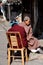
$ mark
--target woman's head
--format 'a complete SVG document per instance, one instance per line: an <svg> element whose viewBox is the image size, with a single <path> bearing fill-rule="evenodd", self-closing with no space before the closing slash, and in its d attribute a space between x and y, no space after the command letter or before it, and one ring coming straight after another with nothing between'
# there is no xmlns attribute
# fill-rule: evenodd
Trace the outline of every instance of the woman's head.
<svg viewBox="0 0 43 65"><path fill-rule="evenodd" d="M30 21L30 17L26 16L25 15L24 20L25 24L28 25L29 25L31 20Z"/></svg>

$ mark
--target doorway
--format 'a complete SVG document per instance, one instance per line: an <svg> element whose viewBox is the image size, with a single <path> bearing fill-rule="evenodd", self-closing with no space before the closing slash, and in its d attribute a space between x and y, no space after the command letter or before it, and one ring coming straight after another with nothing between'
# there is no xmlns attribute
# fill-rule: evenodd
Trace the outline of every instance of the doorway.
<svg viewBox="0 0 43 65"><path fill-rule="evenodd" d="M39 36L40 36L43 31L43 4L42 0L22 0L23 11L22 12L23 15L22 16L23 19L25 14L29 14L29 15L31 18L31 23L33 30L34 36L38 37Z"/></svg>
<svg viewBox="0 0 43 65"><path fill-rule="evenodd" d="M39 21L40 31L43 32L43 1L42 0L38 0L38 11Z"/></svg>

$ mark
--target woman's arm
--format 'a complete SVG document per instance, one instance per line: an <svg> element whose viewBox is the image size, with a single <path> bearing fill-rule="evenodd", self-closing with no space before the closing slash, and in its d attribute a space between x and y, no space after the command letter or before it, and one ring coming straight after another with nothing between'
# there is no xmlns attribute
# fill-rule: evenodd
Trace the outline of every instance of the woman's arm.
<svg viewBox="0 0 43 65"><path fill-rule="evenodd" d="M33 38L33 33L31 25L28 32L27 39L28 41Z"/></svg>

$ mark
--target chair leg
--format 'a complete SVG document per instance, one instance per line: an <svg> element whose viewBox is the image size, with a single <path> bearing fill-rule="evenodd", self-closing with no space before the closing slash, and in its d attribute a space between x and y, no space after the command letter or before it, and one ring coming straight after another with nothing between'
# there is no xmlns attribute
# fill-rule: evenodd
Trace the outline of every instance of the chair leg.
<svg viewBox="0 0 43 65"><path fill-rule="evenodd" d="M12 51L13 57L13 62L14 60L14 51Z"/></svg>
<svg viewBox="0 0 43 65"><path fill-rule="evenodd" d="M10 65L10 50L8 48L8 65Z"/></svg>
<svg viewBox="0 0 43 65"><path fill-rule="evenodd" d="M28 59L27 49L25 49L25 53L26 61L28 61L29 57Z"/></svg>
<svg viewBox="0 0 43 65"><path fill-rule="evenodd" d="M22 61L22 65L24 65L24 50L21 50Z"/></svg>

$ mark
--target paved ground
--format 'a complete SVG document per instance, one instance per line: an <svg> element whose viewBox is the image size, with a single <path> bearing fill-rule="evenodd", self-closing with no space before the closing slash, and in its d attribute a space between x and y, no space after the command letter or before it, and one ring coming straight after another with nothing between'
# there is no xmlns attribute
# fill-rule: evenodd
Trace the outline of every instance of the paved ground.
<svg viewBox="0 0 43 65"><path fill-rule="evenodd" d="M7 42L6 32L10 26L9 23L10 22L1 22L0 20L0 65L7 65L7 43L8 41ZM43 65L43 54L40 54L30 53L29 61L24 63L26 64L24 65ZM21 62L18 62L14 61L14 63L13 61L11 65L22 65ZM43 44L43 40L40 40L41 44L42 46Z"/></svg>

